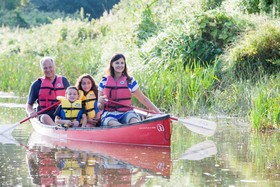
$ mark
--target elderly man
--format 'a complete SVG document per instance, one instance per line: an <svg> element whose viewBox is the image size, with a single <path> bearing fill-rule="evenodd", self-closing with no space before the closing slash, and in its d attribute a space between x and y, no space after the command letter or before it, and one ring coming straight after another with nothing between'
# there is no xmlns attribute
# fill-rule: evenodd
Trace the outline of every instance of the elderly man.
<svg viewBox="0 0 280 187"><path fill-rule="evenodd" d="M39 78L33 82L30 88L28 98L26 105L26 111L29 117L37 117L37 112L57 102L56 96L65 96L65 92L66 88L70 86L69 82L68 82L67 78L55 74L55 64L54 60L50 57L43 57L40 61L40 65L43 72L44 76ZM50 125L55 125L54 120L54 114L55 108L51 108L51 109L38 116L39 119L42 123ZM33 105L37 101L38 105L36 111L34 110Z"/></svg>

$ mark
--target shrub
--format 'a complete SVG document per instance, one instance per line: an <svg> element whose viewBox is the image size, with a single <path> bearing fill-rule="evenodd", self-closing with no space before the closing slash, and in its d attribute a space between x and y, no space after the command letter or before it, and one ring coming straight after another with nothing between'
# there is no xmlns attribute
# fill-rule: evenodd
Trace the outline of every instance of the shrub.
<svg viewBox="0 0 280 187"><path fill-rule="evenodd" d="M279 17L280 13L280 1L278 0L268 0L270 1L264 0L248 0L246 1L241 1L239 2L239 6L242 7L244 13L245 12L246 12L250 14L269 14L273 16L271 17Z"/></svg>
<svg viewBox="0 0 280 187"><path fill-rule="evenodd" d="M161 63L167 64L171 59L175 59L180 58L185 66L190 62L194 60L198 63L204 64L205 65L209 63L211 64L218 56L222 54L226 46L233 42L242 30L239 20L235 19L224 12L215 10L205 12L196 14L193 19L189 22L185 23L185 27L180 29L172 28L161 33L155 39L155 43L153 48L147 48L144 46L141 54L145 61L154 61L154 59L158 58L162 59Z"/></svg>
<svg viewBox="0 0 280 187"><path fill-rule="evenodd" d="M222 3L224 0L200 0L202 5L203 9L207 10L214 9L220 7Z"/></svg>
<svg viewBox="0 0 280 187"><path fill-rule="evenodd" d="M144 10L142 14L140 23L138 26L137 31L136 29L137 34L138 42L137 40L137 45L140 46L144 43L143 42L147 41L147 39L156 34L157 28L158 27L156 22L155 15L154 16L151 10L149 5Z"/></svg>
<svg viewBox="0 0 280 187"><path fill-rule="evenodd" d="M280 25L278 21L278 24L266 24L248 33L248 34L241 38L239 42L230 50L226 60L230 67L229 71L233 71L234 76L240 79L248 79L257 80L260 76L265 74L270 75L279 73L280 69L280 65L279 61L280 57Z"/></svg>

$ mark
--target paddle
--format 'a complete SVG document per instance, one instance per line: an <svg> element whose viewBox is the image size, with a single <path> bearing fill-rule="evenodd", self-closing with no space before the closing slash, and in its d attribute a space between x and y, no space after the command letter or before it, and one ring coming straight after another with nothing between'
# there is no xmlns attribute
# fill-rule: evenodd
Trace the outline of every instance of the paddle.
<svg viewBox="0 0 280 187"><path fill-rule="evenodd" d="M217 126L215 122L199 118L194 117L190 117L186 119L182 119L172 116L170 118L175 121L177 121L181 123L185 126L190 130L199 134L207 136L211 136L214 135ZM157 114L157 113L152 111L137 107L131 105L131 106L120 103L115 101L109 100L106 101L123 106L140 110L148 113Z"/></svg>
<svg viewBox="0 0 280 187"><path fill-rule="evenodd" d="M33 117L28 117L12 125L1 125L0 128L0 135L4 134L5 133L9 133L13 131L13 129L17 127L18 125L23 123L27 121ZM39 111L36 116L37 116L50 109L60 104L60 102L57 102Z"/></svg>

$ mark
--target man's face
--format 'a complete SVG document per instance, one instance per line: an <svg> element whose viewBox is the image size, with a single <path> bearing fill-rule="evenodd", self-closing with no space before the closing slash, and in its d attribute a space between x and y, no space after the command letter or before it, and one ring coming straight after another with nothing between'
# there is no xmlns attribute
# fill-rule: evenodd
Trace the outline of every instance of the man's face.
<svg viewBox="0 0 280 187"><path fill-rule="evenodd" d="M42 64L42 69L44 74L46 78L50 78L51 79L55 77L55 70L54 63L49 59L45 60Z"/></svg>

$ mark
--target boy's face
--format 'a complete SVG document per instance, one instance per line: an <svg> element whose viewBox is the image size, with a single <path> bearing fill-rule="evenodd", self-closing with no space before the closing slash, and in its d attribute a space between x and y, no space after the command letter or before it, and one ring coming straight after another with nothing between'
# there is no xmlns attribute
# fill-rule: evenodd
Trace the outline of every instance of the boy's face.
<svg viewBox="0 0 280 187"><path fill-rule="evenodd" d="M76 101L79 97L79 95L77 91L78 90L73 89L69 89L66 94L66 98L71 102L72 102Z"/></svg>

